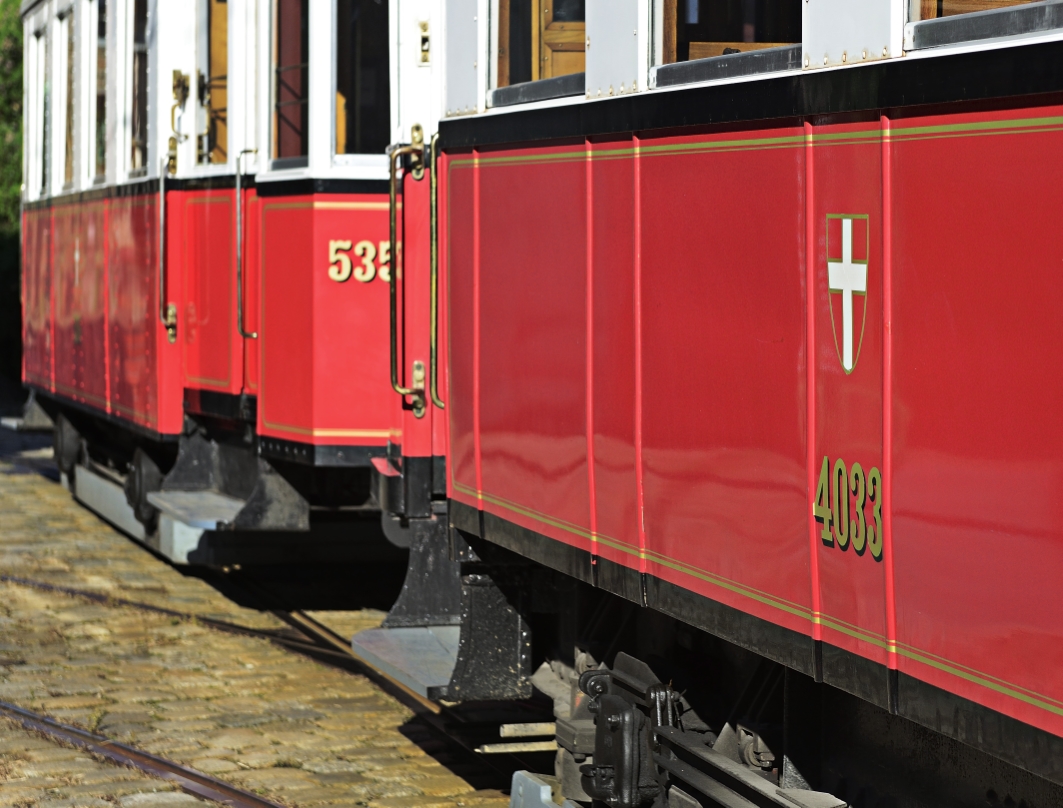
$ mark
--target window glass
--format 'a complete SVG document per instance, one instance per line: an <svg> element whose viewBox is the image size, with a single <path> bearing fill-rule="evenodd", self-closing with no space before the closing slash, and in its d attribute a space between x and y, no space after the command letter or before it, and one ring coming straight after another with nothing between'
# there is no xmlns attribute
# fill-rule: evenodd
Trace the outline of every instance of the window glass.
<svg viewBox="0 0 1063 808"><path fill-rule="evenodd" d="M134 0L133 31L132 77L131 143L130 168L136 172L146 168L148 153L148 121L147 112L148 90L148 52L147 48L148 6L147 0Z"/></svg>
<svg viewBox="0 0 1063 808"><path fill-rule="evenodd" d="M228 60L228 5L226 0L205 0L205 46L202 50L198 75L198 96L203 118L203 131L199 134L197 144L197 159L200 164L215 163L225 164L228 160L227 145L227 82Z"/></svg>
<svg viewBox="0 0 1063 808"><path fill-rule="evenodd" d="M95 63L95 177L105 176L106 171L106 85L107 63L106 43L107 13L106 0L96 0L97 6L96 56Z"/></svg>
<svg viewBox="0 0 1063 808"><path fill-rule="evenodd" d="M308 0L277 0L276 7L274 50L274 113L273 128L274 134L273 155L274 159L287 159L307 156L308 149Z"/></svg>
<svg viewBox="0 0 1063 808"><path fill-rule="evenodd" d="M914 21L944 17L967 13L1027 4L1036 0L912 0L910 12L910 19Z"/></svg>
<svg viewBox="0 0 1063 808"><path fill-rule="evenodd" d="M50 174L50 98L51 94L47 68L48 52L48 39L43 31L37 35L36 69L39 85L39 113L40 135L39 148L41 172L40 179L40 192L42 196L48 195Z"/></svg>
<svg viewBox="0 0 1063 808"><path fill-rule="evenodd" d="M75 132L75 98L74 85L75 63L74 9L73 5L61 21L62 37L65 62L64 66L65 126L64 186L71 186L74 180Z"/></svg>
<svg viewBox="0 0 1063 808"><path fill-rule="evenodd" d="M662 51L658 62L666 64L801 43L801 0L660 0L663 4L663 24Z"/></svg>
<svg viewBox="0 0 1063 808"><path fill-rule="evenodd" d="M498 0L498 54L496 86L500 87L581 72L585 71L585 0Z"/></svg>
<svg viewBox="0 0 1063 808"><path fill-rule="evenodd" d="M336 85L335 147L337 154L383 153L389 143L390 125L388 3L384 0L337 0Z"/></svg>

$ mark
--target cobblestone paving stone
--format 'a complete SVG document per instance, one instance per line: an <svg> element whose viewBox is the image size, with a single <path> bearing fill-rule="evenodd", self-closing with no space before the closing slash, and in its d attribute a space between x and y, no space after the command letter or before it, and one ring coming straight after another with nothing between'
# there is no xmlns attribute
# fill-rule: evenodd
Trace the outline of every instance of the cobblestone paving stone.
<svg viewBox="0 0 1063 808"><path fill-rule="evenodd" d="M362 677L332 669L258 639L220 633L196 624L128 608L90 603L13 584L0 584L0 699L91 730L211 774L292 806L365 805L374 808L503 808L507 799L498 791L478 791L431 756L445 753L404 707ZM60 486L38 473L47 462L45 452L13 453L9 442L6 454L0 444L0 573L92 590L259 627L280 626L275 617L235 606L202 581L182 576L77 505ZM16 741L13 748L0 744L0 760L8 773L0 776L0 806L11 788L22 790L24 805L46 805L55 787L28 775ZM315 615L345 635L379 622L380 612ZM84 781L62 787L82 798L102 798L118 785L97 786Z"/></svg>

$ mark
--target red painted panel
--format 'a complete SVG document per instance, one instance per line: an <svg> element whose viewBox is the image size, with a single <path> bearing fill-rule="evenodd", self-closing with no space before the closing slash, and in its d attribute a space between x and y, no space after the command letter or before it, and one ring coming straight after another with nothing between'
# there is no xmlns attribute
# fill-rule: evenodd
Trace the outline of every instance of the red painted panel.
<svg viewBox="0 0 1063 808"><path fill-rule="evenodd" d="M106 244L107 222L106 204L103 200L82 204L80 218L80 241L78 245L78 270L81 346L83 360L78 383L85 401L96 406L106 406L108 390L107 333L106 318L107 278Z"/></svg>
<svg viewBox="0 0 1063 808"><path fill-rule="evenodd" d="M291 440L326 445L385 445L388 435L394 396L388 387L387 288L379 273L381 244L388 240L388 201L382 196L331 196L260 199L261 217L260 252L262 313L259 334L261 365L258 412L260 434ZM344 276L344 261L330 262L330 242L342 242L336 249L352 263L345 280L334 279L329 272ZM365 262L373 263L372 278Z"/></svg>
<svg viewBox="0 0 1063 808"><path fill-rule="evenodd" d="M400 385L409 388L413 386L413 368L415 362L422 362L427 373L430 360L429 346L430 258L430 229L429 212L430 174L426 172L419 182L411 176L404 177L400 237L402 260L399 318L400 332L403 336L400 342ZM423 417L417 419L412 406L412 398L407 398L407 404L399 409L402 452L405 457L430 457L432 453L432 427L438 411L434 407L428 406Z"/></svg>
<svg viewBox="0 0 1063 808"><path fill-rule="evenodd" d="M478 507L477 438L475 431L475 381L478 369L475 333L479 319L476 255L477 212L475 202L476 170L473 166L471 152L458 152L444 155L445 184L441 190L441 206L444 210L446 242L444 251L448 294L448 327L445 348L448 358L449 395L447 399L449 430L449 496Z"/></svg>
<svg viewBox="0 0 1063 808"><path fill-rule="evenodd" d="M480 430L483 498L503 508L513 521L589 550L590 523L587 480L586 321L586 160L569 159L544 166L535 159L549 155L555 149L523 149L506 153L504 162L483 154L480 159L480 313L482 337L480 347Z"/></svg>
<svg viewBox="0 0 1063 808"><path fill-rule="evenodd" d="M79 298L79 205L67 203L55 206L52 211L53 230L54 360L54 389L62 395L80 399L78 387L79 368L83 363Z"/></svg>
<svg viewBox="0 0 1063 808"><path fill-rule="evenodd" d="M83 204L69 203L56 206L52 212L55 229L54 268L55 290L55 390L59 394L106 411L107 406L106 336L104 311L105 283L104 242L104 201Z"/></svg>
<svg viewBox="0 0 1063 808"><path fill-rule="evenodd" d="M1061 735L1063 731L1063 629L1058 618L1063 558L1063 436L1058 414L1063 408L1063 380L1057 370L1063 348L1063 236L1056 220L1063 203L1063 169L1057 160L1063 141L1059 128L1021 120L1062 114L1055 108L986 115L915 119L894 125L894 447L893 506L900 667L909 673ZM944 127L943 131L912 131L915 127Z"/></svg>
<svg viewBox="0 0 1063 808"><path fill-rule="evenodd" d="M261 205L255 189L244 191L243 224L243 305L245 332L256 333L260 332L261 314L260 275L261 269ZM260 347L257 339L243 339L243 363L244 371L243 388L248 394L257 395L259 390Z"/></svg>
<svg viewBox="0 0 1063 808"><path fill-rule="evenodd" d="M45 389L52 389L52 274L51 267L52 229L50 209L37 209L24 213L23 258L23 351L24 377L27 383L35 384Z"/></svg>
<svg viewBox="0 0 1063 808"><path fill-rule="evenodd" d="M295 198L273 198L262 200L261 269L262 323L259 338L262 359L258 408L259 434L309 442L312 437L313 351L312 317L313 307L310 257L312 246L312 203L308 197Z"/></svg>
<svg viewBox="0 0 1063 808"><path fill-rule="evenodd" d="M180 223L183 237L172 248L180 251L184 272L183 316L179 335L184 347L184 385L189 388L215 390L231 394L240 394L243 381L243 370L241 366L242 342L236 332L236 279L234 231L235 219L233 191L176 192L168 194L169 215Z"/></svg>
<svg viewBox="0 0 1063 808"><path fill-rule="evenodd" d="M643 141L640 171L642 390L645 526L651 571L697 592L800 631L809 632L810 599L806 504L805 361L803 163L799 129Z"/></svg>
<svg viewBox="0 0 1063 808"><path fill-rule="evenodd" d="M817 127L814 137L814 206L812 229L815 238L814 259L816 422L814 474L818 486L824 457L828 462L826 494L836 516L826 540L819 522L813 528L819 568L822 638L831 644L887 665L887 617L883 553L875 551L882 537L876 526L868 481L883 468L882 436L883 332L883 279L882 146L876 125ZM881 505L883 493L880 475L875 495ZM865 505L859 509L855 498L864 493ZM880 692L885 693L886 679L883 673ZM838 499L834 495L834 482L838 482Z"/></svg>
<svg viewBox="0 0 1063 808"><path fill-rule="evenodd" d="M159 429L159 410L157 330L158 318L157 267L158 211L155 197L122 197L111 200L108 252L108 318L111 379L111 409L118 415L153 429Z"/></svg>
<svg viewBox="0 0 1063 808"><path fill-rule="evenodd" d="M604 558L631 566L640 550L635 441L636 362L635 337L636 229L629 224L635 221L635 164L632 139L596 142L591 149L600 158L589 163L588 204L591 226L588 248L592 278L591 328L588 333L593 372L592 393L593 509L597 553Z"/></svg>
<svg viewBox="0 0 1063 808"><path fill-rule="evenodd" d="M449 400L449 353L447 349L447 336L449 325L449 311L447 257L449 248L448 235L448 221L445 201L447 192L446 165L442 161L436 170L440 173L437 192L439 196L438 213L438 255L437 324L437 365L435 371L437 378L437 388L440 399L446 404ZM433 411L432 440L432 455L439 456L449 458L449 425L446 411Z"/></svg>

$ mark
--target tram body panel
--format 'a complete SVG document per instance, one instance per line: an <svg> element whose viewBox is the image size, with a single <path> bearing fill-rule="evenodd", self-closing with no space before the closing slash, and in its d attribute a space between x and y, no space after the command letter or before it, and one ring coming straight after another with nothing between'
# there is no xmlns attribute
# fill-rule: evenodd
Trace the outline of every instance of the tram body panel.
<svg viewBox="0 0 1063 808"><path fill-rule="evenodd" d="M258 197L260 231L255 239L261 258L260 294L262 302L260 335L259 430L261 435L316 445L351 445L383 447L387 442L392 397L382 382L387 372L387 285L380 277L379 251L387 239L387 199L376 195Z"/></svg>
<svg viewBox="0 0 1063 808"><path fill-rule="evenodd" d="M799 129L786 128L642 140L640 160L641 304L636 314L641 320L642 474L646 552L651 573L705 596L792 629L808 633L810 602L805 492L806 437L803 190L805 177ZM708 195L707 184L728 192Z"/></svg>
<svg viewBox="0 0 1063 808"><path fill-rule="evenodd" d="M1063 558L1061 505L1063 438L1057 415L1063 405L1063 383L1054 371L1063 341L1061 267L1063 240L1053 218L1063 205L1057 155L1063 146L1058 107L980 114L916 118L895 122L892 142L894 219L893 236L893 519L899 663L901 671L1063 736L1063 634L1057 617Z"/></svg>
<svg viewBox="0 0 1063 808"><path fill-rule="evenodd" d="M586 315L586 168L583 159L561 160L543 171L537 160L550 158L556 148L519 150L508 161L493 160L493 153L480 156L480 349L479 430L483 492L511 521L538 531L545 517L564 526L552 535L567 543L590 550L590 520L587 482Z"/></svg>
<svg viewBox="0 0 1063 808"><path fill-rule="evenodd" d="M35 207L23 212L23 256L22 283L23 305L23 363L24 379L28 383L49 391L53 389L52 356L52 237L52 210L47 207Z"/></svg>
<svg viewBox="0 0 1063 808"><path fill-rule="evenodd" d="M243 260L242 273L243 291L242 302L245 333L261 333L261 303L262 239L261 202L255 188L243 190ZM240 339L243 371L243 390L250 395L258 396L261 361L261 352L257 339ZM237 306L241 302L238 294Z"/></svg>
<svg viewBox="0 0 1063 808"><path fill-rule="evenodd" d="M403 177L402 190L401 224L399 231L399 250L401 254L401 275L399 279L399 300L397 324L399 331L398 359L400 384L410 389L424 383L426 397L430 362L429 339L430 222L430 175L427 170L420 181L408 174ZM433 456L433 425L439 411L429 403L422 417L417 417L411 404L393 392L390 396L399 403L400 409L392 411L400 418L393 428L397 426L404 459L414 458L429 459ZM413 376L415 362L421 362L425 370L424 380L418 381Z"/></svg>
<svg viewBox="0 0 1063 808"><path fill-rule="evenodd" d="M154 195L117 196L108 201L108 350L110 374L110 407L112 413L155 432L177 434L182 428L181 360L179 343L170 344L159 317L158 280L158 196ZM179 288L182 280L175 267L169 265L167 276L168 288ZM167 236L179 236L172 219L168 219Z"/></svg>
<svg viewBox="0 0 1063 808"><path fill-rule="evenodd" d="M445 218L445 248L441 252L446 273L448 325L443 350L448 356L447 390L448 458L447 493L453 499L478 509L481 505L478 496L480 485L479 439L476 430L479 365L477 355L479 344L479 272L477 238L477 167L455 168L455 162L472 160L472 152L455 151L442 156L444 190L441 194L442 214Z"/></svg>
<svg viewBox="0 0 1063 808"><path fill-rule="evenodd" d="M100 200L81 204L66 204L55 207L53 217L55 228L55 392L72 399L104 410L107 405L107 375L104 305L106 290L104 243L104 202Z"/></svg>
<svg viewBox="0 0 1063 808"><path fill-rule="evenodd" d="M1063 567L1063 538L1058 527L1060 433L1052 425L1063 389L1045 370L1060 336L1059 236L1047 217L1058 208L1059 173L1048 166L1062 136L1047 124L1001 132L1001 118L1048 118L1051 110L892 120L888 141L877 116L862 124L781 127L640 139L639 152L586 162L586 146L563 143L480 152L479 162L453 154L448 180L453 498L553 540L596 551L596 555L824 643L822 661L805 660L800 667L820 665L824 681L886 707L892 668L1057 735L1063 732L1053 582ZM982 126L977 136L929 137L919 128ZM594 344L590 378L587 358L588 264ZM642 480L644 544L639 548L638 477ZM588 464L588 436L594 447L594 474ZM633 384L638 349L642 385ZM705 194L709 182L728 194ZM826 457L826 490L818 491ZM593 483L594 523L587 497Z"/></svg>
<svg viewBox="0 0 1063 808"><path fill-rule="evenodd" d="M595 140L589 147L593 155L604 157L620 150L628 154L588 162L589 252L592 298L589 308L588 358L591 368L590 380L592 469L591 510L593 539L598 557L621 564L640 553L639 508L636 468L635 345L637 328L634 316L636 297L636 245L640 242L634 228L616 228L616 221L634 221L635 164L632 138Z"/></svg>
<svg viewBox="0 0 1063 808"><path fill-rule="evenodd" d="M234 191L225 189L198 191L172 191L167 194L168 219L176 224L179 236L170 247L171 265L183 265L184 271L179 337L183 350L183 387L235 395L242 393L244 379L242 339L238 336L236 327L235 202Z"/></svg>
<svg viewBox="0 0 1063 808"><path fill-rule="evenodd" d="M813 619L823 642L824 679L848 681L847 690L886 707L888 688L885 667L895 664L888 655L885 531L890 524L883 449L883 283L885 263L884 240L882 131L878 120L868 124L811 127L812 146L804 146L813 202L801 219L811 239L812 272L808 273L811 286L814 406L811 419L812 449L808 458L806 515L818 501L834 510L828 531L822 518L813 518L809 539L818 573L818 592L813 592ZM872 660L879 667L869 668L860 665L859 659ZM838 654L836 648L856 656Z"/></svg>

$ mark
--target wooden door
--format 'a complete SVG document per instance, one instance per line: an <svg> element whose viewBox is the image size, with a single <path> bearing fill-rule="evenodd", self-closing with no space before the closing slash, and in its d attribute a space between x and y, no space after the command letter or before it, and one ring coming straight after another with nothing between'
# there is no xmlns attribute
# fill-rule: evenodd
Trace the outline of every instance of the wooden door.
<svg viewBox="0 0 1063 808"><path fill-rule="evenodd" d="M533 45L533 53L539 53L538 64L533 66L533 79L543 79L585 71L585 50L586 32L585 27L584 0L533 0L532 7L539 23L533 26L533 35L537 40Z"/></svg>

